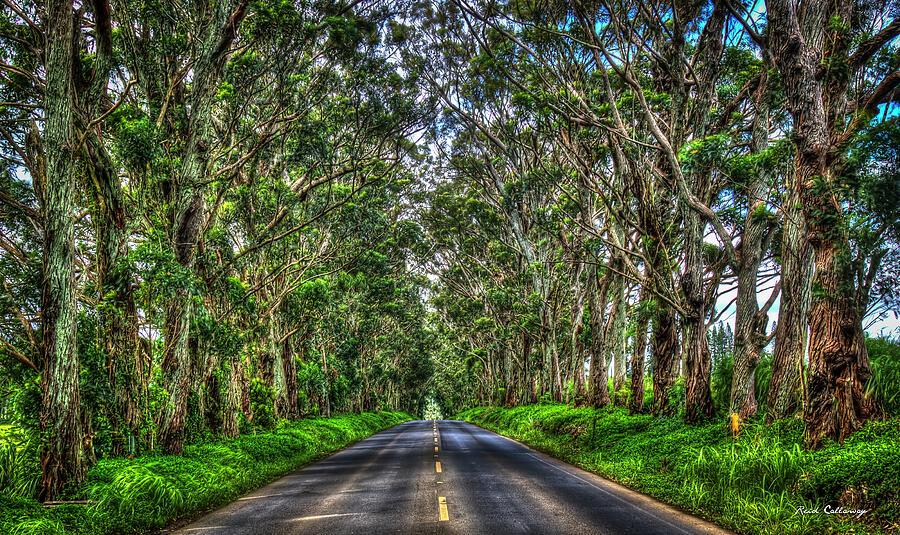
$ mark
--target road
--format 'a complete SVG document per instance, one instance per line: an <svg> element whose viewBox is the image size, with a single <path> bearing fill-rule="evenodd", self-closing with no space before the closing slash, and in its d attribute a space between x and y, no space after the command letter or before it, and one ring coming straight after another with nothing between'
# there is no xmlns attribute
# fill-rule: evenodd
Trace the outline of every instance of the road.
<svg viewBox="0 0 900 535"><path fill-rule="evenodd" d="M725 530L676 510L616 484L535 451L518 443L463 421L424 421L406 422L357 443L317 463L305 467L177 530L182 535L379 534L383 533L489 535L520 533L549 534L728 534Z"/></svg>

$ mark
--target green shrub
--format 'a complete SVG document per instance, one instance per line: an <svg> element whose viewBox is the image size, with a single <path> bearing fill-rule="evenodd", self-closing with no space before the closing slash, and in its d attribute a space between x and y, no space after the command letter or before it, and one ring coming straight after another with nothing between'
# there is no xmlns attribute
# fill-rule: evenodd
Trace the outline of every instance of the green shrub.
<svg viewBox="0 0 900 535"><path fill-rule="evenodd" d="M274 388L266 385L261 379L254 378L251 384L249 395L254 424L265 429L271 429L275 424L275 414L274 410L275 394Z"/></svg>
<svg viewBox="0 0 900 535"><path fill-rule="evenodd" d="M886 338L867 338L866 343L872 368L872 377L869 383L869 387L873 394L880 398L887 413L891 415L900 415L900 343Z"/></svg>

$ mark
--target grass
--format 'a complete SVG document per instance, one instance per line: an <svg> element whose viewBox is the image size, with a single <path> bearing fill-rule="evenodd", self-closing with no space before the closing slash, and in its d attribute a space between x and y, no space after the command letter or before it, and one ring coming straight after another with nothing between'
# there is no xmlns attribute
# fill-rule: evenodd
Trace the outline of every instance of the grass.
<svg viewBox="0 0 900 535"><path fill-rule="evenodd" d="M89 472L87 480L72 497L90 501L89 505L72 504L46 509L34 500L5 493L0 494L0 533L19 535L87 534L96 535L140 533L161 528L180 518L190 517L230 502L244 494L327 454L379 431L410 419L407 414L385 412L341 415L330 418L309 419L287 424L271 432L186 446L182 455L146 455L131 459L103 460Z"/></svg>
<svg viewBox="0 0 900 535"><path fill-rule="evenodd" d="M17 427L10 425L0 425L0 491L11 496L27 497L35 495L40 469L36 451L33 444L29 443L24 435Z"/></svg>
<svg viewBox="0 0 900 535"><path fill-rule="evenodd" d="M739 532L751 535L807 535L825 533L897 533L900 503L900 419L868 423L843 445L831 444L818 451L806 451L802 446L802 422L794 418L767 426L750 421L736 440L727 436L725 422L693 426L685 425L680 418L657 418L647 415L630 415L621 408L600 409L574 408L556 403L513 408L474 408L461 413L459 418L523 442L545 452ZM798 508L823 511L826 506L869 510L859 520L846 514L799 514Z"/></svg>

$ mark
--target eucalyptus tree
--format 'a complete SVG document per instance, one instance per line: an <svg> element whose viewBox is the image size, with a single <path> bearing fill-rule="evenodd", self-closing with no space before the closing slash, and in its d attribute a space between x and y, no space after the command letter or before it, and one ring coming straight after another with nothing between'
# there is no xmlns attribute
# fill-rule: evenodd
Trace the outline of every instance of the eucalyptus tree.
<svg viewBox="0 0 900 535"><path fill-rule="evenodd" d="M76 324L74 205L75 182L72 178L75 162L75 133L72 127L75 102L73 67L75 62L74 35L74 13L71 1L53 0L47 6L45 117L43 136L46 167L43 190L43 283L41 288L42 378L42 401L41 421L49 436L42 453L42 473L39 495L44 498L52 496L69 486L80 482L86 475L87 459L82 438L82 422L79 389L79 362L75 344Z"/></svg>
<svg viewBox="0 0 900 535"><path fill-rule="evenodd" d="M900 20L892 12L885 17L870 17L883 6L849 0L811 5L799 12L793 1L766 1L768 35L755 37L762 50L778 70L783 83L787 107L793 119L793 139L796 149L793 179L808 230L815 266L809 316L809 367L804 404L806 443L817 447L824 438L844 439L867 420L883 416L880 402L867 395L866 385L872 373L865 349L860 302L856 295L863 286L856 278L858 260L852 254L851 217L845 205L853 189L846 188L848 169L847 152L858 135L875 125L880 107L891 102L900 78L895 62L880 60L877 55L894 49L892 43L900 33Z"/></svg>

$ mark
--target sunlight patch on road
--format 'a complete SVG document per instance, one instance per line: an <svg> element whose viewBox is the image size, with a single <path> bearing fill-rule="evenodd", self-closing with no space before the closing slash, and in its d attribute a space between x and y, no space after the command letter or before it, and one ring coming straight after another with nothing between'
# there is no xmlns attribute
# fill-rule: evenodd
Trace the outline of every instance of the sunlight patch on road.
<svg viewBox="0 0 900 535"><path fill-rule="evenodd" d="M277 494L257 495L251 496L247 496L240 498L239 498L235 501L239 501L259 499L271 497L281 496L284 494L282 493L275 493Z"/></svg>
<svg viewBox="0 0 900 535"><path fill-rule="evenodd" d="M340 513L338 514L332 514L316 515L304 517L297 517L288 520L290 521L305 521L323 519L328 518L350 516L359 515L363 513Z"/></svg>

